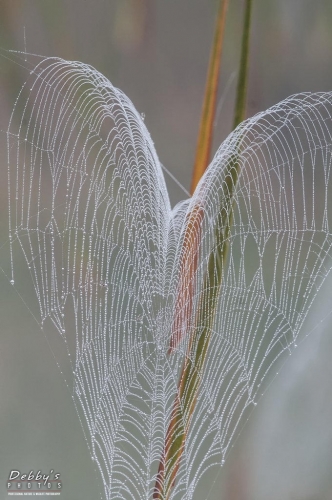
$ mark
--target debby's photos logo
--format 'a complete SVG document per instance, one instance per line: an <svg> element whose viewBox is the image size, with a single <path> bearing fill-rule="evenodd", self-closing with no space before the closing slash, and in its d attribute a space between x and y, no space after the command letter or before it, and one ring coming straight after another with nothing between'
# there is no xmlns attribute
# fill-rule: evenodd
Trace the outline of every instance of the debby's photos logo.
<svg viewBox="0 0 332 500"><path fill-rule="evenodd" d="M11 470L8 477L7 486L7 492L8 496L60 496L62 488L62 482L60 478L60 473L55 473L53 469L48 473L46 474L39 470L35 473L32 469L29 473L22 473L18 470Z"/></svg>

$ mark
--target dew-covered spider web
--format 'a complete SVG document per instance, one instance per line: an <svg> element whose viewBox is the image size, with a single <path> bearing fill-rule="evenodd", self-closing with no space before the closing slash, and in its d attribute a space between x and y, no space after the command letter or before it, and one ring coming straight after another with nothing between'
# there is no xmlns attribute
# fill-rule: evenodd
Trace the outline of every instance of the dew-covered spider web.
<svg viewBox="0 0 332 500"><path fill-rule="evenodd" d="M171 209L161 166L145 124L129 99L91 66L54 58L39 58L16 102L8 129L9 210L12 283L16 286L22 277L16 272L18 260L25 259L41 324L54 340L55 355L71 390L91 455L100 471L107 500L166 498L170 500L195 499L195 488L206 471L224 463L236 436L283 357L293 351L301 337L301 329L309 309L331 267L331 197L332 93L304 94L294 96L244 122L222 144L192 197ZM175 470L165 448L176 402L178 415L185 431L183 450ZM190 378L196 387L195 400L189 412L180 388L184 363L191 363Z"/></svg>

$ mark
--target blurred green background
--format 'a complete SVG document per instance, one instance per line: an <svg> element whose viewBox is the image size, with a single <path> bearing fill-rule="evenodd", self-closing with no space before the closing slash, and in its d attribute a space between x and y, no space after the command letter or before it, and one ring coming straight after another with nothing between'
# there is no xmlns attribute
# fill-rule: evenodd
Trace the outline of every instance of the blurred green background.
<svg viewBox="0 0 332 500"><path fill-rule="evenodd" d="M93 65L128 95L145 119L161 161L184 186L189 189L205 79L217 2L210 0L0 0L0 48L78 60ZM37 309L27 308L8 280L10 266L9 262L7 228L7 192L6 129L15 97L27 75L26 67L12 64L10 54L2 52L0 63L0 160L0 264L2 271L0 277L0 498L6 498L6 479L11 469L57 469L63 480L63 500L88 500L103 497L102 484L90 458L68 389L62 379L45 337L32 315ZM260 401L249 422L237 440L229 459L213 483L203 484L195 498L213 500L332 500L332 367L330 362L332 354L331 320L328 316L332 309L331 280L323 288L305 326L306 331L315 330L287 362L265 396ZM332 90L332 4L330 0L254 0L248 105L247 114L251 116L296 92ZM215 150L230 131L239 55L243 0L230 0L220 86L218 114L215 129ZM172 205L184 197L179 187L166 176Z"/></svg>

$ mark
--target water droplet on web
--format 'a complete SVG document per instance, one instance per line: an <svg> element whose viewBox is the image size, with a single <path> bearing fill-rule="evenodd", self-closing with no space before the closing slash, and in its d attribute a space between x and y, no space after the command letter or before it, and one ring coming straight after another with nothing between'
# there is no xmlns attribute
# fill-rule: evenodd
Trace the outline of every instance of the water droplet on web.
<svg viewBox="0 0 332 500"><path fill-rule="evenodd" d="M10 280L10 284L13 285L14 285L14 280L12 280L14 279Z"/></svg>
<svg viewBox="0 0 332 500"><path fill-rule="evenodd" d="M159 408L163 403L167 413L170 392L164 392L163 385L172 381L169 391L176 386L190 336L166 359L168 344L164 340L173 330L174 299L177 295L178 284L170 273L173 266L168 267L164 245L168 240L165 231L170 213L163 214L166 205L157 201L165 197L160 192L159 167L155 169L150 155L146 156L144 148L140 150L140 176L124 158L130 158L137 144L146 143L148 153L150 140L142 124L146 114L138 112L108 84L106 94L111 98L120 128L113 128L107 145L94 142L95 132L93 115L104 117L103 96L98 83L104 89L104 79L95 71L83 65L51 61L52 70L45 80L36 75L34 89L39 97L35 101L36 108L58 114L57 123L64 124L64 131L36 124L29 134L29 147L22 148L22 142L27 139L23 129L14 129L13 137L18 138L17 148L28 150L30 160L26 163L22 156L10 150L13 166L12 191L12 229L14 242L10 236L11 246L21 244L35 274L34 284L41 307L42 322L51 315L63 341L67 345L64 317L64 304L68 315L68 333L76 324L76 352L74 342L66 360L73 369L73 380L82 382L83 391L76 390L84 412L96 422L105 421L102 439L106 453L102 467L118 462L116 454L108 445L115 420L109 410L115 403L115 414L123 409L121 401L125 401L129 426L126 432L126 440L130 438L130 421L138 416L147 428L156 424L158 418L162 417L160 424L167 428L169 414L161 415ZM296 163L303 168L304 160L297 152L295 142L285 165L268 155L268 168L255 161L255 186L247 190L241 187L235 196L234 235L240 234L240 240L235 239L229 250L231 259L237 255L240 260L231 270L224 269L226 283L235 284L229 288L220 314L216 315L215 330L211 336L209 351L213 361L214 351L223 359L233 355L217 331L225 330L226 337L236 330L239 337L239 350L244 359L251 359L245 367L253 377L250 382L248 374L233 378L234 389L243 384L250 390L246 404L257 406L261 393L251 392L255 386L259 389L265 377L256 380L255 375L268 373L261 367L271 368L281 352L290 353L297 347L294 337L298 335L298 321L288 307L294 294L304 306L314 292L313 288L318 266L311 271L302 265L308 261L304 244L297 247L292 245L294 234L289 228L301 229L303 220L309 218L298 212L295 195L301 196L301 189L290 190L285 187L293 177ZM217 392L212 388L220 384L228 384L228 377L221 368L213 371L209 365L209 354L206 354L206 383L198 392L197 412L192 417L206 419L202 426L210 420L220 423L222 429L221 466L225 463L224 457L235 431L228 432L228 422L244 409L242 399L231 405L232 396L219 409ZM78 78L72 89L80 89L81 81L88 82L91 75L90 90L83 97L86 101L86 117L77 117L67 113L68 103L75 107L75 101L63 100L60 93L55 105L48 85L54 85L54 90L60 88L63 80L53 80L53 68L56 73L62 68L66 70L58 72L66 80L67 69L78 70ZM202 262L206 262L214 236L214 216L210 220L207 216L201 231L193 223L191 229L198 241L205 241L193 275L189 273L197 285L197 294L205 271ZM261 300L267 291L264 274L269 261L265 259L265 245L273 231L286 231L283 237L269 240L269 253L273 270L273 283L268 285L272 302L281 306L264 313ZM30 189L30 195L18 178L18 166L23 179L33 179L33 186L41 186L45 175L50 175L55 187L60 178L62 189L52 191L52 207L48 205L47 195L36 194ZM219 190L220 178L217 161L212 167L210 180L211 192L207 189L204 195L207 214L219 213L220 201L213 195ZM264 354L264 342L279 316L289 318L293 338L288 337L282 328L274 328L275 342L273 351L267 351L268 360ZM259 258L255 276L255 285L249 288L245 285L251 281L251 272L247 271L246 238L255 243ZM129 400L127 396L130 385L129 376L141 375L143 383L135 384L135 396L147 398L145 385L149 387L149 394L157 405L145 408L141 403L136 408L136 397ZM145 473L133 459L127 451L120 456L124 472L144 475L151 462L143 457ZM55 169L41 173L41 153L46 144L50 145L49 158L60 158ZM192 327L187 301L187 287L176 326ZM181 273L181 253L177 254L178 242L173 238L169 255ZM297 100L294 114L306 128L307 113ZM266 129L271 145L275 144L272 135L282 144L288 134L284 135L271 127L271 133ZM282 104L277 112L267 112L267 116L278 123L286 113ZM109 382L120 397L115 400L104 384L105 374L110 374ZM318 241L318 251L309 253L321 265L323 243ZM260 152L260 142L253 138L258 153L264 157L271 147L266 143ZM228 142L225 158L238 155L236 146ZM29 213L31 203L32 214L38 214L38 219L22 220L21 213ZM169 285L169 294L162 298L160 284L165 280ZM96 442L95 427L89 427L92 446ZM149 456L144 447L150 443L145 438L140 445L144 457ZM203 431L192 438L199 444L204 437ZM103 459L94 455L89 447L91 460L97 463ZM310 210L308 196L299 206ZM194 257L190 252L185 264L190 268ZM122 268L123 258L118 248L125 249L124 257L128 263ZM122 347L128 338L128 350L121 356ZM70 150L77 138L81 149ZM256 341L258 321L262 343ZM53 140L68 129L69 134L61 135L63 142ZM91 220L89 213L94 214L94 205L99 216ZM110 362L117 367L114 376L109 367ZM58 155L59 146L64 146L65 155ZM248 159L254 159L255 153L248 149ZM290 215L286 209L288 202L294 209ZM311 145L302 143L301 135L301 143L305 150L311 150ZM329 171L329 163L325 158L324 172ZM88 180L93 190L88 199ZM101 396L103 404L96 407L95 403ZM249 131L253 123L249 121L244 130ZM101 169L99 152L105 159ZM299 309L299 321L303 318L303 310ZM289 260L283 265L289 247ZM276 184L278 178L281 187L268 187ZM159 308L163 315L156 321ZM284 286L279 287L279 273ZM206 415L198 410L207 407ZM97 112L99 99L100 95L100 116ZM192 286L185 281L191 295ZM76 129L80 130L80 136L75 138ZM105 172L105 177L99 177L99 172ZM261 210L251 210L256 204ZM190 490L186 492L188 497L194 493ZM13 197L20 201L19 208ZM93 107L88 105L93 97ZM110 499L116 495L108 492ZM89 370L90 363L96 370ZM119 428L120 435L126 430ZM112 285L114 293L108 292ZM264 203L261 209L260 196ZM326 222L319 221L320 227ZM310 105L314 106L314 96ZM263 236L260 229L264 225ZM299 259L295 258L299 249ZM20 108L25 109L22 101ZM86 203L89 198L88 212Z"/></svg>

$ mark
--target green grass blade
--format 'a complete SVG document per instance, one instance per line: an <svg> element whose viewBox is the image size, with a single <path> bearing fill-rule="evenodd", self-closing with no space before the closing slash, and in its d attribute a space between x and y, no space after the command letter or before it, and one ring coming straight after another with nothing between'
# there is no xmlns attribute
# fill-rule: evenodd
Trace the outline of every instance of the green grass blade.
<svg viewBox="0 0 332 500"><path fill-rule="evenodd" d="M222 283L223 270L227 260L229 235L231 230L233 197L239 173L238 155L241 145L240 140L229 166L228 174L225 178L224 190L221 209L218 218L215 230L215 246L209 257L208 265L202 288L202 293L196 315L196 327L190 340L187 355L181 372L178 395L174 403L170 424L167 432L163 456L160 462L155 489L153 496L154 500L168 500L175 481L181 458L185 445L186 436L195 406L205 362ZM192 186L192 193L208 165L210 157L214 116L216 103L217 85L216 72L219 76L219 67L216 62L217 44L219 24L218 22L211 56L198 143ZM248 77L249 41L252 6L252 0L246 0L242 41L240 67L234 119L234 129L245 117L245 111ZM218 16L226 15L224 10L226 2L221 1ZM200 244L196 237L196 244Z"/></svg>
<svg viewBox="0 0 332 500"><path fill-rule="evenodd" d="M245 8L242 41L240 65L235 108L233 127L234 130L245 118L248 79L249 57L250 31L252 12L252 8L253 0L245 0Z"/></svg>

